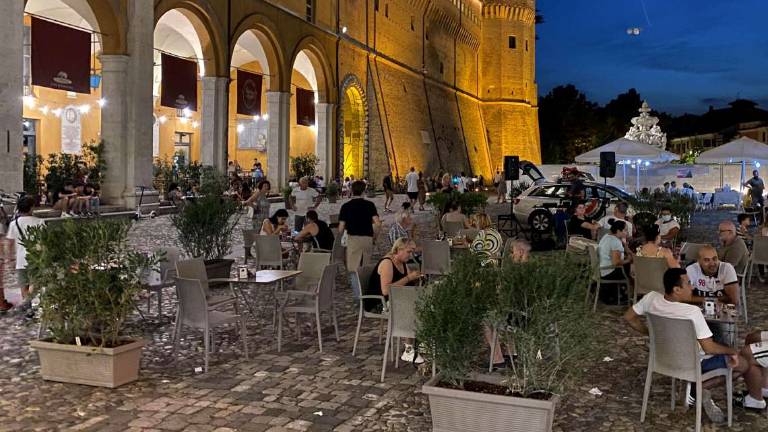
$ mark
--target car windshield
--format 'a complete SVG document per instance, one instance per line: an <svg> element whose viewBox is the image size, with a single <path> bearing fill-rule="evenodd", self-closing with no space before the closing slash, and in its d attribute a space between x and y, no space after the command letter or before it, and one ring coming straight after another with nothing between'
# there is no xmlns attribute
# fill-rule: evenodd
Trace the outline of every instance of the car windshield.
<svg viewBox="0 0 768 432"><path fill-rule="evenodd" d="M630 197L630 195L622 190L614 186L609 185L605 185L604 188L610 193L623 200L628 200Z"/></svg>

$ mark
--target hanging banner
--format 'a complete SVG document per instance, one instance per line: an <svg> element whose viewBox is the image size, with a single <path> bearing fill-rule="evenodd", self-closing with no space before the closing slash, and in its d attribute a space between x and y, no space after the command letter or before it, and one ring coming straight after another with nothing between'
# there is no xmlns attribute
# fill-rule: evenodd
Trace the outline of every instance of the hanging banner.
<svg viewBox="0 0 768 432"><path fill-rule="evenodd" d="M39 86L79 93L90 94L91 33L32 17L31 26L31 64L32 84Z"/></svg>
<svg viewBox="0 0 768 432"><path fill-rule="evenodd" d="M315 124L315 107L314 100L315 96L313 91L304 89L297 87L296 89L296 93L297 125L312 126Z"/></svg>
<svg viewBox="0 0 768 432"><path fill-rule="evenodd" d="M161 58L161 105L167 107L179 109L187 108L192 111L197 111L197 62L162 53Z"/></svg>
<svg viewBox="0 0 768 432"><path fill-rule="evenodd" d="M80 154L82 145L81 140L81 114L78 108L73 105L69 105L62 109L61 118L61 152L68 154Z"/></svg>
<svg viewBox="0 0 768 432"><path fill-rule="evenodd" d="M241 70L237 70L237 113L252 116L261 115L262 79L263 76Z"/></svg>

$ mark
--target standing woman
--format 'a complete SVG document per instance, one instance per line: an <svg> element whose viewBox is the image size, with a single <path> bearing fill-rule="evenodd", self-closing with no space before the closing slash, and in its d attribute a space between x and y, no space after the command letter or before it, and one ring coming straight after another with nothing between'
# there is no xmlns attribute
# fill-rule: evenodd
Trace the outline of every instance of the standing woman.
<svg viewBox="0 0 768 432"><path fill-rule="evenodd" d="M271 189L271 185L269 181L263 180L257 184L257 189L250 196L244 204L253 208L252 225L253 229L261 229L263 225L264 220L269 217L270 203L268 199L268 195Z"/></svg>
<svg viewBox="0 0 768 432"><path fill-rule="evenodd" d="M427 186L422 172L420 170L418 174L419 175L417 183L418 189L418 193L419 211L425 211L424 205L426 201Z"/></svg>

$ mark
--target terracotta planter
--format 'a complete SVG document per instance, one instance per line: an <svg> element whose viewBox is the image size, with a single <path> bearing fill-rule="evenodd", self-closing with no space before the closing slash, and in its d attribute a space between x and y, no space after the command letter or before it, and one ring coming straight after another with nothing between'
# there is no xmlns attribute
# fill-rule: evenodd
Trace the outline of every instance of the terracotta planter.
<svg viewBox="0 0 768 432"><path fill-rule="evenodd" d="M206 272L208 279L226 278L230 278L231 274L231 268L235 261L231 259L214 259L212 260L205 260L205 264Z"/></svg>
<svg viewBox="0 0 768 432"><path fill-rule="evenodd" d="M433 426L432 432L551 432L557 396L552 397L548 400L539 400L488 394L450 389L436 386L440 379L440 374L426 382L421 391L428 395ZM495 384L499 384L504 377L498 376L479 375L471 377L473 380Z"/></svg>
<svg viewBox="0 0 768 432"><path fill-rule="evenodd" d="M112 388L137 380L142 349L145 344L145 340L138 340L130 342L115 348L104 348L73 345L34 340L29 342L33 349L37 350L40 360L42 377L46 380Z"/></svg>

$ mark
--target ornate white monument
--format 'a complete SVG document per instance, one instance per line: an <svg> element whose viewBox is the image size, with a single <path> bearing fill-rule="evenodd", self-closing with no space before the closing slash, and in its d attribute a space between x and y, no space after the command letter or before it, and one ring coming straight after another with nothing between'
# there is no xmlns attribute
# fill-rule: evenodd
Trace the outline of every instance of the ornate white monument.
<svg viewBox="0 0 768 432"><path fill-rule="evenodd" d="M631 119L632 126L625 136L625 138L648 144L656 147L662 150L666 150L667 139L665 134L657 124L659 121L658 117L650 116L651 109L645 100L639 110L640 115Z"/></svg>

